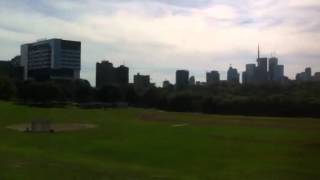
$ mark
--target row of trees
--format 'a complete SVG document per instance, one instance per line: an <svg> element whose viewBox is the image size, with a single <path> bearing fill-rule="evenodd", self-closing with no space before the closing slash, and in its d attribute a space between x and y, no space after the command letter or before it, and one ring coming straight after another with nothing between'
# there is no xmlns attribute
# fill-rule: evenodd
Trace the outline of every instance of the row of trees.
<svg viewBox="0 0 320 180"><path fill-rule="evenodd" d="M10 79L4 78L0 78L0 99L7 100L11 99L24 102L40 102L44 103L57 102L76 102L80 103L93 102L126 102L131 106L155 108L171 111L190 112L197 112L227 114L257 115L288 116L297 116L320 117L320 83L315 82L301 83L292 83L284 85L274 84L258 85L243 85L237 84L221 83L210 86L197 86L191 87L182 91L177 91L170 89L152 87L142 92L136 91L133 86L106 86L100 89L93 88L87 80L78 80L71 82L56 81L40 82L30 81L13 83Z"/></svg>

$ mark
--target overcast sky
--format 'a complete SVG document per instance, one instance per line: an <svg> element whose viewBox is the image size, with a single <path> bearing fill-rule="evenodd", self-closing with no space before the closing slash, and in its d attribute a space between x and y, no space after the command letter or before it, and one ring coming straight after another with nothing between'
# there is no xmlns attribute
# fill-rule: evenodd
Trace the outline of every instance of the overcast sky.
<svg viewBox="0 0 320 180"><path fill-rule="evenodd" d="M4 60L9 59L20 53L20 44L35 41L42 38L60 38L74 40L80 40L82 44L82 64L81 77L89 80L94 86L95 76L95 63L104 59L110 60L116 66L124 64L130 68L130 80L134 73L150 74L152 81L159 84L166 79L174 82L176 69L189 69L191 75L195 75L196 80L204 81L206 71L217 70L221 72L223 79L230 64L243 72L246 63L255 63L257 55L257 45L260 44L263 56L277 55L281 64L285 64L285 74L293 79L296 72L302 72L306 66L312 67L314 71L320 71L320 0L163 0L45 0L0 0L0 59Z"/></svg>

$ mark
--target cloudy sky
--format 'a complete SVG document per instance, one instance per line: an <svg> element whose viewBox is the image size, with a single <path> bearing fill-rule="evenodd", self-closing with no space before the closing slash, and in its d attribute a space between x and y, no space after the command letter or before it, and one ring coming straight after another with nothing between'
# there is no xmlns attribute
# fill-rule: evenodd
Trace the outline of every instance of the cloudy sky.
<svg viewBox="0 0 320 180"><path fill-rule="evenodd" d="M130 76L138 72L151 75L151 80L159 84L166 78L174 83L175 69L187 69L199 80L203 81L205 77L205 72L211 70L219 70L224 78L230 64L243 72L246 63L254 63L257 55L257 45L261 44L263 56L277 55L281 64L285 64L285 74L291 78L307 66L311 66L314 71L320 71L320 0L193 0L0 0L0 59L4 60L9 59L20 53L20 44L35 41L42 38L59 38L82 41L82 66L81 77L88 79L94 86L95 72L95 63L104 59L110 60L116 66L124 64L130 67Z"/></svg>

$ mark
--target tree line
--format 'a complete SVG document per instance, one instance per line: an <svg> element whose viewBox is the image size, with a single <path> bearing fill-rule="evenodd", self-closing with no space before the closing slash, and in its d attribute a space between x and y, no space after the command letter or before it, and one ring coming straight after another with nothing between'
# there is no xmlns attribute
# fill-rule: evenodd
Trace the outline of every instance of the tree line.
<svg viewBox="0 0 320 180"><path fill-rule="evenodd" d="M173 87L165 88L151 87L141 92L136 90L132 85L122 86L108 85L99 89L93 88L87 80L63 81L51 81L41 82L33 81L15 82L8 78L0 77L0 100L10 100L24 103L37 102L49 104L53 102L66 103L77 103L102 102L110 103L121 102L126 102L130 106L136 107L153 108L170 111L185 112L199 112L217 114L227 114L269 116L292 116L315 117L320 117L320 82L308 82L300 83L294 82L283 85L277 84L253 85L245 85L230 83L219 83L208 86L193 86L181 91L176 91Z"/></svg>

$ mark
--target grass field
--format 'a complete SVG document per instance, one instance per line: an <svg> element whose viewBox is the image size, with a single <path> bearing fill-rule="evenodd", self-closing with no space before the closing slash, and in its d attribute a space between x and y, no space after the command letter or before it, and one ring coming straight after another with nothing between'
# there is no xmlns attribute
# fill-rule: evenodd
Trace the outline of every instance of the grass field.
<svg viewBox="0 0 320 180"><path fill-rule="evenodd" d="M242 180L259 179L294 180L302 179L311 180L320 179L320 119L289 118L272 118L232 116L207 115L187 113L170 113L153 110L133 109L83 110L75 108L47 109L33 108L15 105L11 103L0 102L0 180L25 179L39 180L48 179L149 179L229 179ZM5 128L10 125L29 122L34 119L44 117L53 122L62 123L89 123L97 125L97 128L70 132L61 132L50 134L23 133Z"/></svg>

